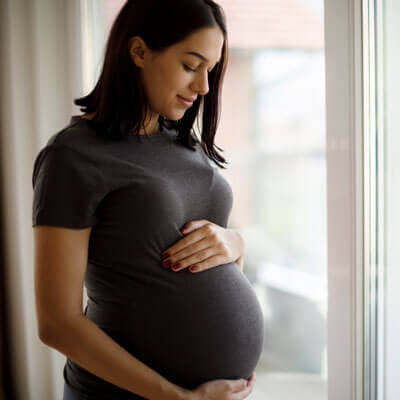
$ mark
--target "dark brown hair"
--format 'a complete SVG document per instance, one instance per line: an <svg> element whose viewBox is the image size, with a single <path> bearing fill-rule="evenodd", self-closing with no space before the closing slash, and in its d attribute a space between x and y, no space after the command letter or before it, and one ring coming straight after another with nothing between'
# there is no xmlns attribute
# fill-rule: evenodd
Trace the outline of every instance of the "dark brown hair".
<svg viewBox="0 0 400 400"><path fill-rule="evenodd" d="M223 169L227 161L216 150L224 151L213 143L220 116L220 98L228 54L226 19L222 8L212 0L127 0L114 21L107 41L102 71L95 87L89 95L74 100L74 104L82 106L81 111L85 113L96 113L90 122L101 129L96 130L106 139L124 140L132 129L135 133L145 119L144 110L148 110L148 103L139 76L139 72L129 53L129 40L134 36L140 36L151 50L161 52L170 46L184 40L195 31L206 28L220 27L224 37L221 60L209 74L209 92L204 96L200 95L179 121L169 120L162 116L159 117L160 127L174 128L178 133L177 140L193 150L193 144L199 140L191 133L201 105L203 106L201 144L207 156Z"/></svg>

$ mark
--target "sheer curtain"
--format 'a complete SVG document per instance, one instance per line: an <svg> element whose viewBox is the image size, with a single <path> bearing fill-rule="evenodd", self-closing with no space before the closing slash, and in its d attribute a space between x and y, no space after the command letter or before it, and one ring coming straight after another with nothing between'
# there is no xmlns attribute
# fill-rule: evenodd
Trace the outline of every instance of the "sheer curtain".
<svg viewBox="0 0 400 400"><path fill-rule="evenodd" d="M82 71L83 57L91 56L82 51L89 37L81 4L91 4L90 0L1 0L0 5L0 287L0 399L15 400L62 399L64 356L41 343L38 337L34 293L33 233L31 223L33 160L50 135L64 127L72 114L80 113L71 100L82 95L88 86L87 71ZM361 252L364 232L361 226L363 211L359 205L364 194L361 187L362 137L362 77L361 73L362 23L362 6L367 4L367 0L325 0L325 39L326 51L328 184L329 288L329 399L363 399L363 385L376 378L365 374L363 362L365 329L363 315L363 284L364 263ZM379 394L385 389L388 400L398 398L398 368L395 357L399 352L397 306L400 302L396 285L399 275L397 265L397 214L396 200L399 196L396 183L398 174L396 145L386 150L389 160L387 178L392 187L385 187L391 199L388 205L387 216L393 219L388 223L387 299L386 310L387 359L384 359L387 380L378 384ZM390 89L387 94L388 110L388 143L396 144L397 76L395 67L399 64L395 53L389 51L396 48L394 19L399 13L394 1L386 1L388 30L393 39L386 43L390 55L388 69ZM293 398L298 397L293 390Z"/></svg>
<svg viewBox="0 0 400 400"><path fill-rule="evenodd" d="M61 129L68 121L71 114L77 112L71 100L81 95L82 82L81 59L81 16L79 0L2 0L0 4L0 27L1 31L0 50L0 125L1 193L0 236L3 240L0 249L0 358L0 398L9 400L18 399L62 399L63 380L62 369L65 357L40 342L37 332L34 292L33 233L31 221L32 184L31 180L34 157L50 135Z"/></svg>

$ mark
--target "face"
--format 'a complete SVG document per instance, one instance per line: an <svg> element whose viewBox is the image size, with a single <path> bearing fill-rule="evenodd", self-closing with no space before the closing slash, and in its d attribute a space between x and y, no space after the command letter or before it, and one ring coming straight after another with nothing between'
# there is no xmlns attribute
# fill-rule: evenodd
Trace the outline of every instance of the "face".
<svg viewBox="0 0 400 400"><path fill-rule="evenodd" d="M208 75L220 60L221 56L224 38L219 26L215 27L203 29L195 32L183 41L171 46L162 53L154 53L148 49L142 39L138 36L131 39L130 51L132 59L140 69L142 81L151 106L151 115L146 122L146 133L157 130L157 123L159 114L171 120L178 120L182 118L186 110L192 105L181 101L180 96L193 101L200 95L206 95L209 90Z"/></svg>

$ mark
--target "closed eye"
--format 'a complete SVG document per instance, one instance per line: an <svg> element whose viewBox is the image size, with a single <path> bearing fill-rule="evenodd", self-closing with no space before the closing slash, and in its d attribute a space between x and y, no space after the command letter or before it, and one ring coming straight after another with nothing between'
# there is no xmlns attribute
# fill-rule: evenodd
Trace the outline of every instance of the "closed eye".
<svg viewBox="0 0 400 400"><path fill-rule="evenodd" d="M184 69L187 71L196 72L197 70L192 69L187 66L188 65L183 64Z"/></svg>
<svg viewBox="0 0 400 400"><path fill-rule="evenodd" d="M184 63L183 66L186 71L194 72L197 72L197 69L192 69L186 65ZM211 73L211 71L208 71L208 73Z"/></svg>

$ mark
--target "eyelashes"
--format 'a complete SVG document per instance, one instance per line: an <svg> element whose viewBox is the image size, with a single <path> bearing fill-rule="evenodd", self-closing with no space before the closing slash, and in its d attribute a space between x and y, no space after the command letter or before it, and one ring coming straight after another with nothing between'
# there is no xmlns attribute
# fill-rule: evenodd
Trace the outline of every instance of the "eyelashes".
<svg viewBox="0 0 400 400"><path fill-rule="evenodd" d="M194 72L198 71L193 69L192 69L187 66L188 65L183 64L183 66L186 71Z"/></svg>
<svg viewBox="0 0 400 400"><path fill-rule="evenodd" d="M186 65L184 63L183 65L184 69L189 72L197 72L197 69L192 69ZM209 75L211 72L212 71L208 71Z"/></svg>

